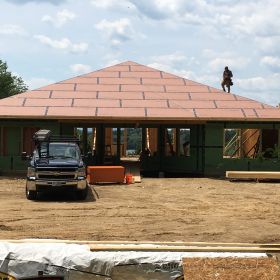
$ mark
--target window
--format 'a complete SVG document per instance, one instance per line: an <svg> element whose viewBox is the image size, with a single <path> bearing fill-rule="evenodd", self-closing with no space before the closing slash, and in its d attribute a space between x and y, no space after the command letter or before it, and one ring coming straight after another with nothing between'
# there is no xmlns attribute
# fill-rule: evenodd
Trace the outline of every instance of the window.
<svg viewBox="0 0 280 280"><path fill-rule="evenodd" d="M180 155L185 156L190 156L190 129L188 128L181 128L179 132L179 136L180 150Z"/></svg>
<svg viewBox="0 0 280 280"><path fill-rule="evenodd" d="M87 128L87 148L88 152L90 152L94 155L96 151L96 128L94 127L92 128Z"/></svg>
<svg viewBox="0 0 280 280"><path fill-rule="evenodd" d="M190 129L188 128L166 128L165 131L165 148L164 152L166 156L175 156L173 155L182 156L186 156L186 157L190 156Z"/></svg>
<svg viewBox="0 0 280 280"><path fill-rule="evenodd" d="M224 129L224 141L223 158L256 158L260 156L267 158L277 158L279 153L278 145L279 141L279 130L273 129Z"/></svg>
<svg viewBox="0 0 280 280"><path fill-rule="evenodd" d="M176 129L174 128L166 128L165 131L165 155L168 156L172 156L176 155Z"/></svg>
<svg viewBox="0 0 280 280"><path fill-rule="evenodd" d="M80 145L82 153L85 154L91 153L93 155L95 154L96 148L96 128L94 127L75 127L74 130L74 134L80 141Z"/></svg>
<svg viewBox="0 0 280 280"><path fill-rule="evenodd" d="M242 131L241 129L242 136L241 134L242 144L242 156L245 158L256 158L258 155L260 151L261 135L261 130L257 129L243 129Z"/></svg>
<svg viewBox="0 0 280 280"><path fill-rule="evenodd" d="M263 129L262 132L262 156L266 158L278 158L279 154L279 150L278 146L279 140L279 131L275 129Z"/></svg>
<svg viewBox="0 0 280 280"><path fill-rule="evenodd" d="M54 143L42 142L39 146L35 151L35 157L38 158L67 158L74 159L78 160L80 157L80 152L77 144L73 143Z"/></svg>
<svg viewBox="0 0 280 280"><path fill-rule="evenodd" d="M34 141L32 141L32 138L35 132L39 130L39 128L35 127L25 127L24 126L23 131L22 151L25 152L29 155L31 155L35 147Z"/></svg>
<svg viewBox="0 0 280 280"><path fill-rule="evenodd" d="M241 155L240 151L241 145L241 129L225 129L224 132L224 140L223 157L226 158L240 158Z"/></svg>
<svg viewBox="0 0 280 280"><path fill-rule="evenodd" d="M124 142L126 150L126 157L139 157L142 147L142 128L127 128L126 131L126 138Z"/></svg>
<svg viewBox="0 0 280 280"><path fill-rule="evenodd" d="M158 128L146 128L146 142L145 140L146 146L146 150L150 155L151 156L156 156L158 152Z"/></svg>

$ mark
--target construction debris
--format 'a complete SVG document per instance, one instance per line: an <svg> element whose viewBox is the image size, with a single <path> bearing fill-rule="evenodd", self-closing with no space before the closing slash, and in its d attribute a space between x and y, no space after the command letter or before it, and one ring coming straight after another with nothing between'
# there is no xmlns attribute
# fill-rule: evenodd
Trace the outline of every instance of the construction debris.
<svg viewBox="0 0 280 280"><path fill-rule="evenodd" d="M143 280L147 279L160 280L168 280L183 279L183 265L186 279L266 279L278 279L279 271L276 260L268 257L267 252L280 252L280 246L267 244L202 243L166 242L149 242L145 243L88 241L50 240L43 240L34 239L30 240L8 240L0 242L0 273L9 274L12 279L31 277L40 275L60 277L71 280L122 280L126 279ZM267 275L268 278L236 278L224 277L228 272L237 273L246 273L243 275ZM209 278L213 273L222 277Z"/></svg>

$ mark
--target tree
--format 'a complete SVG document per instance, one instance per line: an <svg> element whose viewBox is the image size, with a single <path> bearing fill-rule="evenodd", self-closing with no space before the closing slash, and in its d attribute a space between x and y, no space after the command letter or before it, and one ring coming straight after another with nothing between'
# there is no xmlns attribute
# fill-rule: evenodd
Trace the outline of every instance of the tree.
<svg viewBox="0 0 280 280"><path fill-rule="evenodd" d="M25 84L23 80L19 77L15 75L8 71L8 68L7 63L0 60L0 99L14 95L20 93L24 92L29 89L28 88Z"/></svg>

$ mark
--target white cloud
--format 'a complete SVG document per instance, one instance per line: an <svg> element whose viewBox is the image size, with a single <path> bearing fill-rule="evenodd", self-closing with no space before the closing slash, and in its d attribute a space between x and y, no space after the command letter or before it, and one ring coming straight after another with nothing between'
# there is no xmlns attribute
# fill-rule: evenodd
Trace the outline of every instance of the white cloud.
<svg viewBox="0 0 280 280"><path fill-rule="evenodd" d="M124 10L131 9L128 11L135 10L135 6L128 0L117 1L115 0L92 0L90 1L92 5L98 8L109 9L111 8L115 10L117 9L121 9Z"/></svg>
<svg viewBox="0 0 280 280"><path fill-rule="evenodd" d="M6 0L6 2L10 2L16 4L25 4L31 2L35 3L40 4L43 2L44 2L52 4L57 5L63 4L61 3L68 1L66 0Z"/></svg>
<svg viewBox="0 0 280 280"><path fill-rule="evenodd" d="M42 17L42 21L50 23L57 27L61 27L66 24L66 23L75 19L76 18L76 14L72 12L65 9L64 10L57 12L56 16L45 15Z"/></svg>
<svg viewBox="0 0 280 280"><path fill-rule="evenodd" d="M51 39L51 38L44 35L35 35L34 37L42 43L52 48L57 49L63 50L75 53L83 53L87 51L88 49L88 44L83 42L75 44L71 42L68 38L63 38L59 40L57 40Z"/></svg>
<svg viewBox="0 0 280 280"><path fill-rule="evenodd" d="M234 80L234 90L233 88L234 93L238 94L242 96L268 104L275 106L280 103L280 73L276 73L269 76L258 76L246 78L239 78Z"/></svg>
<svg viewBox="0 0 280 280"><path fill-rule="evenodd" d="M280 103L280 73L275 73L275 74L265 77L258 76L249 78L236 79L235 84L239 89L243 96L249 97L254 100L258 100L264 103L276 106Z"/></svg>
<svg viewBox="0 0 280 280"><path fill-rule="evenodd" d="M255 38L256 46L261 51L264 53L269 54L278 54L280 51L280 34L279 36L261 37L257 37Z"/></svg>
<svg viewBox="0 0 280 280"><path fill-rule="evenodd" d="M205 49L202 54L207 60L208 58L208 70L211 72L217 72L222 70L226 65L230 68L232 67L236 69L241 69L247 66L250 61L249 57L244 57L239 54L236 54L232 52L222 52L224 53L214 51L209 49Z"/></svg>
<svg viewBox="0 0 280 280"><path fill-rule="evenodd" d="M165 55L153 56L152 59L153 60L157 62L166 64L170 66L173 66L179 63L185 62L187 61L187 57L181 53L177 52L174 53Z"/></svg>
<svg viewBox="0 0 280 280"><path fill-rule="evenodd" d="M280 68L280 59L279 57L271 56L265 56L261 59L260 63L266 66L267 66L273 70L279 70Z"/></svg>
<svg viewBox="0 0 280 280"><path fill-rule="evenodd" d="M96 29L105 32L106 35L110 41L111 45L115 47L119 46L120 45L124 42L131 40L135 35L135 33L132 27L130 20L127 18L121 18L121 19L114 21L109 21L104 19L95 25Z"/></svg>
<svg viewBox="0 0 280 280"><path fill-rule="evenodd" d="M113 59L109 60L105 63L104 67L107 67L112 66L120 63L123 62L117 59Z"/></svg>
<svg viewBox="0 0 280 280"><path fill-rule="evenodd" d="M3 24L5 25L0 25L0 34L7 35L24 35L28 34L26 32L21 26L12 24Z"/></svg>
<svg viewBox="0 0 280 280"><path fill-rule="evenodd" d="M140 1L136 0L130 0L130 2L134 4L138 11L140 15L150 18L154 20L166 20L172 21L178 23L183 23L193 25L207 24L208 23L214 22L213 12L216 2L210 3L206 0L194 0L190 1L180 0L156 0L152 1L148 0L144 0ZM226 13L225 9L223 8L224 12L220 14L225 15ZM214 13L216 15L219 13Z"/></svg>
<svg viewBox="0 0 280 280"><path fill-rule="evenodd" d="M236 69L241 69L245 67L249 62L249 59L244 57L239 57L235 55L236 56L231 56L219 57L212 59L208 64L210 68L210 69L207 70L220 71L222 70L220 69L224 69L225 66L233 67Z"/></svg>
<svg viewBox="0 0 280 280"><path fill-rule="evenodd" d="M269 0L267 1L256 1L249 3L245 2L236 6L235 10L232 15L233 22L233 26L237 32L242 32L249 35L260 36L275 36L280 34L279 25L279 16L280 2L276 0ZM233 18L234 15L238 15L236 14L239 13L239 17Z"/></svg>
<svg viewBox="0 0 280 280"><path fill-rule="evenodd" d="M55 81L45 78L38 78L34 77L30 79L25 81L25 82L28 86L29 90L31 90L39 88L43 86L50 85L48 84L53 84Z"/></svg>
<svg viewBox="0 0 280 280"><path fill-rule="evenodd" d="M179 52L169 54L156 56L152 56L151 59L153 62L148 64L148 66L157 69L162 70L166 72L171 73L178 76L193 80L197 78L193 71L189 70L191 69L191 64L197 63L195 59L193 57L189 58Z"/></svg>
<svg viewBox="0 0 280 280"><path fill-rule="evenodd" d="M84 74L89 72L92 71L92 67L90 65L82 64L72 64L74 65L70 65L70 68L73 73L78 74Z"/></svg>
<svg viewBox="0 0 280 280"><path fill-rule="evenodd" d="M259 76L245 79L237 79L236 82L240 87L241 89L253 91L266 91L266 90L278 92L277 96L280 102L280 73L275 73L267 77L263 77Z"/></svg>
<svg viewBox="0 0 280 280"><path fill-rule="evenodd" d="M158 63L162 65L167 65L168 67L177 69L181 67L190 69L196 66L200 65L200 62L193 56L189 57L185 56L182 52L176 51L176 52L169 54L154 56L151 57L152 60L156 63Z"/></svg>
<svg viewBox="0 0 280 280"><path fill-rule="evenodd" d="M217 1L211 0L194 0L190 1L182 0L144 0L140 1L136 0L130 0L135 6L140 16L157 20L165 21L166 23L170 22L174 25L183 24L201 26L201 29L208 33L223 35L225 38L242 39L254 41L254 36L264 37L269 38L280 35L279 16L280 4L280 0L266 0L268 1L252 0L245 1L237 0L233 1L221 0ZM256 45L255 47L257 50L260 46Z"/></svg>
<svg viewBox="0 0 280 280"><path fill-rule="evenodd" d="M154 63L149 63L147 66L169 73L188 79L196 81L198 81L197 77L194 72L189 70L189 71L185 69L180 68L180 69L173 68L171 65L166 64L157 62L152 62Z"/></svg>

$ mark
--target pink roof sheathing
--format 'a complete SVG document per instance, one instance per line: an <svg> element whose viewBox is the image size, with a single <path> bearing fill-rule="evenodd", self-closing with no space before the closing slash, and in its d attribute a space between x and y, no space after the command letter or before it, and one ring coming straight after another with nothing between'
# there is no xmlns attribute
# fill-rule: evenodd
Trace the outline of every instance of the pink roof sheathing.
<svg viewBox="0 0 280 280"><path fill-rule="evenodd" d="M233 94L225 93L218 89L189 80L158 70L129 61L123 63L40 88L0 100L0 118L61 119L111 120L137 120L141 121L156 120L162 120L205 121L209 120L258 121L280 121L280 109L243 97Z"/></svg>

